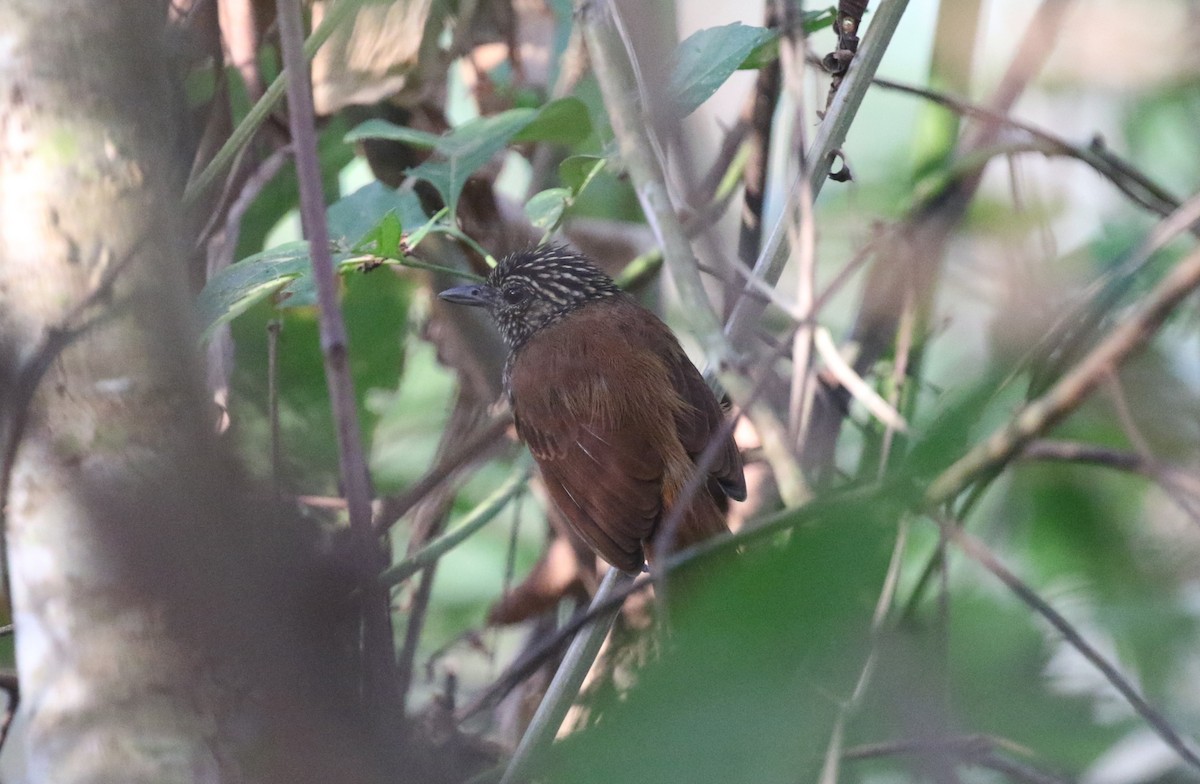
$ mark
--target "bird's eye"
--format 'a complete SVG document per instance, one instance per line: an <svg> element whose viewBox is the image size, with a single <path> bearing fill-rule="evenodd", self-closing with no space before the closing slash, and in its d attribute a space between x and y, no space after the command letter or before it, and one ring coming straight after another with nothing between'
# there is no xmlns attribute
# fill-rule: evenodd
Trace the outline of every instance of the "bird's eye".
<svg viewBox="0 0 1200 784"><path fill-rule="evenodd" d="M529 295L528 289L515 287L502 290L502 298L509 304L515 305L525 301Z"/></svg>

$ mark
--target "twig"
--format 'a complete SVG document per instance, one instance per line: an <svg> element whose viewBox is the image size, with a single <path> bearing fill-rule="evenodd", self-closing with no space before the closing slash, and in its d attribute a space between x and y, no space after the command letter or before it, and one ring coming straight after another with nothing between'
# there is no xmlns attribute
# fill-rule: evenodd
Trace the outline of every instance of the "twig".
<svg viewBox="0 0 1200 784"><path fill-rule="evenodd" d="M1079 442L1038 439L1028 444L1018 457L1024 460L1037 460L1094 465L1138 474L1160 485L1169 499L1195 522L1200 523L1200 512L1192 501L1200 500L1200 484L1192 471L1165 465L1154 459L1135 452L1127 452Z"/></svg>
<svg viewBox="0 0 1200 784"><path fill-rule="evenodd" d="M388 587L397 585L436 561L480 529L500 513L512 498L526 486L531 470L530 465L522 465L514 471L510 477L487 498L470 512L457 527L438 538L417 552L383 572L378 579L381 584Z"/></svg>
<svg viewBox="0 0 1200 784"><path fill-rule="evenodd" d="M788 412L789 435L793 453L802 444L810 419L811 408L816 388L812 362L816 329L814 322L817 316L815 308L817 280L816 264L814 204L807 180L800 180L800 191L795 220L798 225L788 238L797 260L796 302L799 319L793 342L792 360L793 369Z"/></svg>
<svg viewBox="0 0 1200 784"><path fill-rule="evenodd" d="M824 328L818 328L814 336L815 347L828 368L840 384L850 392L871 414L888 428L902 432L908 432L908 426L902 415L886 401L842 358L828 330Z"/></svg>
<svg viewBox="0 0 1200 784"><path fill-rule="evenodd" d="M479 456L502 438L512 422L511 411L505 410L495 415L474 434L448 455L444 457L424 475L401 494L384 498L377 514L374 526L378 534L384 533L418 503L456 471L469 461Z"/></svg>
<svg viewBox="0 0 1200 784"><path fill-rule="evenodd" d="M920 351L914 349L913 343L917 328L918 317L911 290L905 292L906 299L897 333L897 343L891 377L891 386L887 402L892 409L898 411L905 422L904 412L900 411L902 393L911 368L915 372L919 369ZM885 429L876 478L882 480L886 473L890 460L897 429L890 426ZM910 407L910 415L915 405L915 394L907 397Z"/></svg>
<svg viewBox="0 0 1200 784"><path fill-rule="evenodd" d="M952 521L938 520L943 535L966 555L989 571L1002 582L1023 602L1052 625L1067 642L1103 674L1108 681L1144 719L1161 739L1192 767L1200 769L1200 757L1162 715L1141 696L1133 685L1097 650L1088 643L1076 629L1033 590L999 561L982 542L964 531Z"/></svg>
<svg viewBox="0 0 1200 784"><path fill-rule="evenodd" d="M1028 444L1019 456L1024 459L1088 464L1136 473L1146 477L1188 488L1189 494L1195 495L1200 493L1200 483L1192 471L1163 465L1155 461L1147 460L1143 455L1080 442L1046 439L1036 439Z"/></svg>
<svg viewBox="0 0 1200 784"><path fill-rule="evenodd" d="M276 500L280 500L282 493L282 440L279 405L278 349L280 333L282 328L282 320L274 318L267 323L267 382L268 416L270 431L270 444L272 483Z"/></svg>
<svg viewBox="0 0 1200 784"><path fill-rule="evenodd" d="M1068 779L1023 764L1019 764L997 754L997 748L1029 753L1010 741L985 735L966 735L962 736L938 737L895 741L857 746L845 750L842 757L846 761L874 759L887 756L906 755L937 756L952 755L967 763L995 770L1026 784L1068 784Z"/></svg>
<svg viewBox="0 0 1200 784"><path fill-rule="evenodd" d="M967 117L986 121L1021 131L1042 144L1042 152L1074 158L1089 166L1137 204L1164 217L1178 207L1179 201L1145 174L1096 141L1087 146L1077 145L1045 130L1007 115L936 90L909 85L877 76L873 83L886 89L921 97ZM1194 227L1193 231L1200 234L1200 227Z"/></svg>
<svg viewBox="0 0 1200 784"><path fill-rule="evenodd" d="M353 384L349 369L347 338L339 303L327 227L320 169L317 153L313 99L303 36L301 0L276 0L289 106L289 125L293 141L300 194L300 213L309 244L319 312L319 327L328 390L336 431L343 494L347 501L350 530L354 540L358 574L364 588L362 611L366 683L363 692L386 710L394 696L394 652L386 590L374 583L378 560L377 539L371 523L371 485L361 441ZM355 4L350 0L332 6L336 11Z"/></svg>
<svg viewBox="0 0 1200 784"><path fill-rule="evenodd" d="M529 725L508 765L500 784L517 784L526 780L532 762L542 750L551 744L605 638L620 606L607 607L609 600L634 584L634 577L615 568L610 568L599 586L586 615L593 616L574 638Z"/></svg>
<svg viewBox="0 0 1200 784"><path fill-rule="evenodd" d="M997 430L984 442L974 448L935 479L925 493L926 505L933 507L951 499L975 479L1007 463L1034 438L1047 430L1080 405L1103 380L1110 370L1117 367L1148 342L1173 309L1200 285L1200 251L1194 251L1175 266L1167 276L1156 285L1139 306L1054 385L1046 394L1028 404L1005 426Z"/></svg>
<svg viewBox="0 0 1200 784"><path fill-rule="evenodd" d="M223 193L208 222L197 236L194 246L198 248L210 239L223 219L225 227L225 237L221 240L229 249L228 254L232 257L240 223L243 216L269 182L281 171L292 151L292 146L288 144L275 150L260 163L255 170L249 173L237 193ZM227 210L221 209L226 200L230 201ZM210 279L214 270L209 270Z"/></svg>
<svg viewBox="0 0 1200 784"><path fill-rule="evenodd" d="M750 129L749 142L751 153L744 172L744 190L739 233L738 256L742 265L750 267L758 255L761 243L762 228L761 224L767 181L769 151L771 147L772 123L779 98L782 80L781 65L778 57L758 70L754 87L743 114L743 122L748 122ZM777 4L770 0L767 5L765 22L768 28L778 28Z"/></svg>

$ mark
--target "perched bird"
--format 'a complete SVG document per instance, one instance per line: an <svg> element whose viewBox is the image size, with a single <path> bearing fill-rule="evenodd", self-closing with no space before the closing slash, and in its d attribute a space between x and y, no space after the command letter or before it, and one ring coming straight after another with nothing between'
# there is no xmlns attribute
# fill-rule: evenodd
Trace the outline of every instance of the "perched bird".
<svg viewBox="0 0 1200 784"><path fill-rule="evenodd" d="M680 519L673 541L680 548L727 530L724 511L728 499L745 500L746 490L741 457L730 434L720 435L723 413L715 397L666 324L618 288L613 280L580 254L562 247L549 246L508 255L493 270L486 283L454 287L438 295L446 301L488 309L510 350L503 376L519 436L527 443L538 464L552 500L582 539L607 562L627 572L639 572L653 555L654 538L696 468L696 462L712 438L721 436L722 444L705 482Z"/></svg>

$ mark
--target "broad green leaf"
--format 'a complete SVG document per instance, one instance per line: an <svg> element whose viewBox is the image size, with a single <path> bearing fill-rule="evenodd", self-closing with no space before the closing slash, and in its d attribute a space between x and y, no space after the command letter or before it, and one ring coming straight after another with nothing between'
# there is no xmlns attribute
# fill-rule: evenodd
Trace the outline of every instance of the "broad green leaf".
<svg viewBox="0 0 1200 784"><path fill-rule="evenodd" d="M466 180L512 141L550 141L569 144L581 141L591 134L591 123L585 105L577 99L565 98L548 104L539 109L512 109L493 116L471 120L439 137L381 121L367 121L345 137L351 141L369 138L382 138L408 142L433 149L433 157L409 171L412 176L427 181L436 188L454 215L457 201Z"/></svg>
<svg viewBox="0 0 1200 784"><path fill-rule="evenodd" d="M853 692L857 676L867 658L872 606L884 576L893 533L883 504L834 504L809 525L793 530L790 546L712 559L672 574L671 636L651 660L638 667L636 682L628 689L599 688L591 698L592 715L603 718L549 748L540 779L587 784L613 781L612 749L621 749L621 764L644 781L751 783L816 780L837 704Z"/></svg>
<svg viewBox="0 0 1200 784"><path fill-rule="evenodd" d="M514 135L532 121L538 111L530 109L513 109L491 117L473 120L453 130L441 138L435 150L436 156L409 171L412 176L430 182L439 192L453 215L456 211L457 200L466 181L473 173L490 161L493 156L507 145Z"/></svg>
<svg viewBox="0 0 1200 784"><path fill-rule="evenodd" d="M215 327L232 319L304 273L308 266L308 243L302 241L288 244L257 254L227 268L210 280L198 297L197 304L206 336Z"/></svg>
<svg viewBox="0 0 1200 784"><path fill-rule="evenodd" d="M729 25L699 30L683 41L676 52L674 65L669 84L669 91L682 116L689 115L714 93L728 78L756 49L777 36L776 31L734 23Z"/></svg>
<svg viewBox="0 0 1200 784"><path fill-rule="evenodd" d="M569 97L553 101L541 108L535 119L513 137L514 142L544 141L565 144L577 144L585 140L592 133L592 126L586 105L579 99Z"/></svg>
<svg viewBox="0 0 1200 784"><path fill-rule="evenodd" d="M335 241L340 240L349 248L360 243L378 227L387 214L393 213L402 226L419 226L425 222L426 216L415 193L410 190L395 190L376 180L362 187L331 205L326 212L330 235Z"/></svg>
<svg viewBox="0 0 1200 784"><path fill-rule="evenodd" d="M534 226L544 231L548 231L557 225L572 194L568 188L550 188L534 195L526 204L524 210L527 217Z"/></svg>
<svg viewBox="0 0 1200 784"><path fill-rule="evenodd" d="M285 244L252 256L228 267L210 280L198 297L197 303L204 335L208 336L213 328L236 317L255 304L278 292L286 296L286 307L310 306L315 300L307 241L298 241ZM335 266L345 262L351 255L344 253L334 253Z"/></svg>
<svg viewBox="0 0 1200 784"><path fill-rule="evenodd" d="M587 155L580 155L567 158L559 166L560 181L576 195L580 193L598 172L603 169L607 159L599 156Z"/></svg>

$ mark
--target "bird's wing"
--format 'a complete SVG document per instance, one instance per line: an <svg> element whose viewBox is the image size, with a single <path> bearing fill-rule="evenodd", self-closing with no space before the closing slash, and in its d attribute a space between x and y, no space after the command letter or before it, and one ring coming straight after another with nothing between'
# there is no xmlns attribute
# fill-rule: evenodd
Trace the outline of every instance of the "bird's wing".
<svg viewBox="0 0 1200 784"><path fill-rule="evenodd" d="M644 561L643 542L652 537L662 512L663 457L653 444L645 428L634 421L634 413L619 405L609 411L580 416L578 402L593 399L594 393L603 389L604 379L584 363L565 370L560 356L554 384L544 384L544 374L514 372L511 391L517 429L537 461L553 501L583 539L613 565L630 572L641 571Z"/></svg>
<svg viewBox="0 0 1200 784"><path fill-rule="evenodd" d="M699 372L681 349L676 346L677 350L672 358L672 379L677 392L687 405L675 414L676 425L680 440L693 462L698 461L712 438L718 436L723 425L724 415L712 392ZM741 455L731 434L724 437L722 446L708 472L720 485L725 494L734 500L745 501L747 493Z"/></svg>

